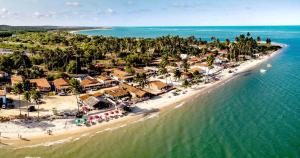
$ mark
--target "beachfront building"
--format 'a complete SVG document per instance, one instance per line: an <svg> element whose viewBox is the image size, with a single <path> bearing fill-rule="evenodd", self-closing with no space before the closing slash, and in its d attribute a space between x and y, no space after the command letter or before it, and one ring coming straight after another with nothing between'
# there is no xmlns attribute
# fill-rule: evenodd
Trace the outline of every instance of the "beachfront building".
<svg viewBox="0 0 300 158"><path fill-rule="evenodd" d="M112 99L114 100L118 100L122 99L125 100L131 97L130 93L125 89L121 87L117 87L119 88L110 89L112 90L107 90L104 92L107 97Z"/></svg>
<svg viewBox="0 0 300 158"><path fill-rule="evenodd" d="M163 82L156 80L158 81L151 81L147 84L149 85L143 89L145 91L153 95L159 95L164 93L172 89L172 87Z"/></svg>
<svg viewBox="0 0 300 158"><path fill-rule="evenodd" d="M11 78L11 83L13 87L15 84L21 83L25 80L24 79L22 76L16 75L12 75Z"/></svg>
<svg viewBox="0 0 300 158"><path fill-rule="evenodd" d="M119 82L106 75L101 75L97 77L97 79L102 85L102 87L107 88L107 87L111 87L115 86L119 84Z"/></svg>
<svg viewBox="0 0 300 158"><path fill-rule="evenodd" d="M132 82L134 78L134 75L132 74L117 68L114 68L112 71L111 75L113 79L114 79L121 82Z"/></svg>
<svg viewBox="0 0 300 158"><path fill-rule="evenodd" d="M201 74L205 74L207 72L205 70L198 67L192 67L191 69L192 73L196 71L197 71Z"/></svg>
<svg viewBox="0 0 300 158"><path fill-rule="evenodd" d="M39 90L41 92L49 92L51 91L51 87L48 81L46 81L48 80L44 78L41 78L37 79L30 79L30 84L31 82L32 86L37 88L37 90Z"/></svg>
<svg viewBox="0 0 300 158"><path fill-rule="evenodd" d="M205 73L207 73L209 69L209 67L206 62L201 62L203 63L197 63L192 66L191 65L191 69L196 68L198 68L205 71Z"/></svg>
<svg viewBox="0 0 300 158"><path fill-rule="evenodd" d="M97 92L96 93L90 94L85 94L80 96L79 99L79 100L83 107L85 107L89 109L101 109L108 108L114 105L116 105L116 103L109 99L104 96L103 93Z"/></svg>
<svg viewBox="0 0 300 158"><path fill-rule="evenodd" d="M66 92L70 90L70 87L68 82L70 82L66 79L62 78L57 78L59 79L55 79L53 82L53 84L55 88L55 90L57 93Z"/></svg>
<svg viewBox="0 0 300 158"><path fill-rule="evenodd" d="M80 83L84 90L95 90L100 89L102 84L96 79L90 76L85 77L82 81L81 79L81 83Z"/></svg>
<svg viewBox="0 0 300 158"><path fill-rule="evenodd" d="M121 87L128 91L132 97L133 98L138 98L144 100L149 99L151 95L149 95L151 94L145 91L135 87L127 84L125 83L121 84L120 87Z"/></svg>

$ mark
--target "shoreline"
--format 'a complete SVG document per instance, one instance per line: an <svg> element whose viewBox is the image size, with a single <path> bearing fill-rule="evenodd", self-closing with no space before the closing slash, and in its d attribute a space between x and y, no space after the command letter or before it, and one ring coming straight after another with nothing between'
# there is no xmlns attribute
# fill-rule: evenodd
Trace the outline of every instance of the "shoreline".
<svg viewBox="0 0 300 158"><path fill-rule="evenodd" d="M282 48L268 55L263 56L262 59L257 59L244 62L234 69L237 69L235 73L228 73L228 68L226 71L222 71L222 76L220 80L215 82L202 85L195 85L183 91L187 91L186 94L181 94L177 96L174 96L169 92L162 95L153 99L135 104L141 110L131 113L127 116L99 124L93 125L89 127L84 126L80 127L74 125L64 129L62 128L56 131L51 136L47 135L45 131L38 130L34 131L34 129L41 127L39 127L29 130L33 132L26 133L22 133L23 138L31 141L26 141L18 139L18 133L22 132L17 132L17 131L9 133L2 132L1 136L1 143L6 144L2 146L19 147L26 147L45 146L62 143L70 141L75 141L83 137L88 136L91 134L95 134L124 127L152 117L151 113L155 114L160 113L172 108L177 107L184 106L189 98L201 95L203 95L203 93L207 93L223 85L233 79L265 62L281 52L287 47L287 45L273 42L274 45L280 45ZM75 119L62 119L60 120L55 120L51 122L55 125L62 127L66 121L71 121ZM7 126L5 127L11 129L13 124L10 120L10 122L0 123L0 127ZM173 99L168 99L171 97ZM22 127L25 129L27 127Z"/></svg>
<svg viewBox="0 0 300 158"><path fill-rule="evenodd" d="M72 34L75 34L81 31L87 31L100 30L110 30L114 27L99 27L101 28L87 29L74 30L68 31L68 32Z"/></svg>

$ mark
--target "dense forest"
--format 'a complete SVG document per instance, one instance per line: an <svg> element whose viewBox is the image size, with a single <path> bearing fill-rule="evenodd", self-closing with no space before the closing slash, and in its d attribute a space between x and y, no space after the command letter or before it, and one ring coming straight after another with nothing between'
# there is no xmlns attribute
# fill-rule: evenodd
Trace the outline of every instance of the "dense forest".
<svg viewBox="0 0 300 158"><path fill-rule="evenodd" d="M101 72L101 68L119 66L129 67L138 66L144 66L150 64L154 60L161 58L167 60L171 59L175 61L181 62L180 54L186 54L189 56L200 56L209 53L213 53L218 54L219 51L226 51L229 53L225 57L234 61L239 60L238 55L247 55L252 56L256 53L266 53L269 51L278 49L277 45L272 47L270 39L266 39L266 43L260 43L260 37L254 38L250 34L237 36L233 42L228 39L221 41L213 36L209 42L193 36L186 38L175 36L167 36L155 38L121 38L97 36L91 36L72 34L62 31L53 31L51 32L29 32L18 34L12 37L0 38L0 48L11 49L13 53L0 56L0 70L8 72L14 72L29 78L34 78L44 75L44 71L54 71L65 72L71 74L97 72Z"/></svg>

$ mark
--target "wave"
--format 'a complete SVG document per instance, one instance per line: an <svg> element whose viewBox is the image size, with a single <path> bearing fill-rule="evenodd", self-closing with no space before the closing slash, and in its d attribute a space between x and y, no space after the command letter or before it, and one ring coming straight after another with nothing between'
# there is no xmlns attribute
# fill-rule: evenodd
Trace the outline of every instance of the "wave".
<svg viewBox="0 0 300 158"><path fill-rule="evenodd" d="M183 102L179 104L174 107L174 109L176 109L181 107L186 103L184 102Z"/></svg>

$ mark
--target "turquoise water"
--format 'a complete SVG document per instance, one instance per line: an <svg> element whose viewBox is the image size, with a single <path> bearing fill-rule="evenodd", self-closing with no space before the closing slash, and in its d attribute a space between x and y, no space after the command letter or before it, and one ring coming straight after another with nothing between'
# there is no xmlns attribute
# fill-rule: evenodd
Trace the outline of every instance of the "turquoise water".
<svg viewBox="0 0 300 158"><path fill-rule="evenodd" d="M91 31L82 31L83 34L113 36L122 37L126 36L149 37L154 37L168 34L186 36L194 35L206 39L215 36L221 39L229 38L233 39L236 34L251 32L254 36L258 35L263 38L270 37L273 41L288 44L287 48L280 54L265 63L218 88L204 95L196 97L188 101L183 105L168 111L154 114L147 119L118 129L105 131L90 137L85 137L77 141L45 147L37 147L21 149L0 149L0 157L14 157L37 156L53 158L67 157L74 158L115 158L119 157L126 158L140 157L145 158L223 158L296 158L300 157L300 26L293 27L152 27L128 28L118 27L111 30ZM264 75L259 72L260 67L268 70ZM272 64L272 68L267 68L267 63Z"/></svg>

